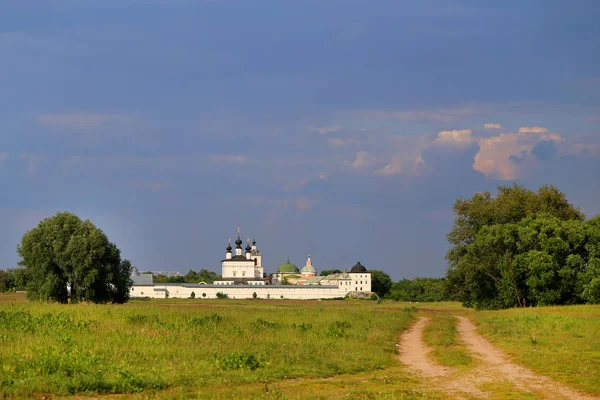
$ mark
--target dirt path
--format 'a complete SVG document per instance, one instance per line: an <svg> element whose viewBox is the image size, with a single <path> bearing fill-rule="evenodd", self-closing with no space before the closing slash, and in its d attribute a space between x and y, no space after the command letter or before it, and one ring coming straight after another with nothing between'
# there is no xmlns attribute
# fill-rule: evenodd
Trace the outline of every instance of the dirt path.
<svg viewBox="0 0 600 400"><path fill-rule="evenodd" d="M428 322L428 318L420 317L416 324L401 336L399 360L420 375L427 378L428 388L442 392L459 399L488 398L491 394L480 389L481 385L489 384L512 385L520 391L529 393L540 399L598 400L597 397L582 394L570 388L547 377L541 376L524 367L513 363L499 350L488 341L476 332L476 328L468 318L459 316L457 327L463 341L475 360L475 365L467 369L457 369L441 366L435 363L429 353L433 350L424 343L422 338L424 329Z"/></svg>

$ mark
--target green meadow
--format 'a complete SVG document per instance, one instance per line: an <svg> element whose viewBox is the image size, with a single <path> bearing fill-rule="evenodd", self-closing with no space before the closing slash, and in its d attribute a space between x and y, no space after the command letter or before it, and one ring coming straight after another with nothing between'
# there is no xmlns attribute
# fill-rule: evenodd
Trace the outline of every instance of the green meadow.
<svg viewBox="0 0 600 400"><path fill-rule="evenodd" d="M591 394L600 395L600 305L577 305L503 310L499 311L483 311L474 313L479 332L519 363L541 374L545 375Z"/></svg>
<svg viewBox="0 0 600 400"><path fill-rule="evenodd" d="M454 315L466 315L478 324L480 332L517 362L587 393L600 395L600 306L558 307L479 312L462 309L457 303L413 303L358 301L226 300L171 299L142 301L133 300L123 305L101 305L87 304L65 305L28 302L23 295L0 295L0 398L107 396L111 398L216 398L220 399L275 398L445 399L449 397L425 379L419 378L398 361L396 344L401 334L420 315L430 319L422 338L434 350L430 355L436 363L459 369L464 376L478 367L461 341ZM501 381L488 383L482 388L495 394L490 398L517 398L523 394Z"/></svg>
<svg viewBox="0 0 600 400"><path fill-rule="evenodd" d="M321 301L269 301L195 300L131 301L124 305L103 305L85 304L69 305L29 303L20 296L2 295L0 305L0 392L10 396L24 396L45 393L61 395L78 394L104 394L154 392L179 388L188 390L214 385L237 385L256 382L264 383L293 378L314 378L383 370L395 364L397 334L408 326L416 311L412 308L379 306L374 302Z"/></svg>

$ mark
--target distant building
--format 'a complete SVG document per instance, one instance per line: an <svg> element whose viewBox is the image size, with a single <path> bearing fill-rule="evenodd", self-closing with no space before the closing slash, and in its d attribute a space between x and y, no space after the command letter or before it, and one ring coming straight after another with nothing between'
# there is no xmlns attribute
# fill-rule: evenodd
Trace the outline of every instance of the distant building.
<svg viewBox="0 0 600 400"><path fill-rule="evenodd" d="M244 252L239 227L235 251L231 246L231 239L228 240L225 257L221 262L222 278L212 284L172 283L153 283L152 274L142 274L134 267L132 277L131 297L142 297L163 298L167 297L186 298L193 297L198 299L209 298L216 298L218 293L223 293L232 298L266 298L313 299L338 298L344 297L351 292L371 292L371 273L359 262L348 271L326 276L318 276L309 254L306 264L301 270L288 259L286 263L280 265L277 271L273 273L270 281L264 277L262 254L258 251L255 239L250 246L250 238Z"/></svg>

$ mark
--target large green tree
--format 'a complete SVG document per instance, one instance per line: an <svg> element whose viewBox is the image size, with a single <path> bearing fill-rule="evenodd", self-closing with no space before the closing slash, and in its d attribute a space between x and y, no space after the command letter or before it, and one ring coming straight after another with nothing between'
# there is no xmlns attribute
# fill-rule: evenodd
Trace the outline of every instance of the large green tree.
<svg viewBox="0 0 600 400"><path fill-rule="evenodd" d="M88 220L83 221L72 213L62 212L40 222L37 227L25 233L17 250L22 259L19 264L24 267L24 275L28 297L32 299L46 301L50 300L62 303L85 301L100 303L108 302L121 303L128 301L130 284L131 264L128 260L121 260L120 251L115 244L110 242L105 234Z"/></svg>
<svg viewBox="0 0 600 400"><path fill-rule="evenodd" d="M597 218L586 222L580 210L569 204L564 195L552 186L544 186L535 193L517 185L498 187L498 196L492 197L490 193L478 193L471 199L457 201L454 207L456 217L454 226L448 237L452 246L447 255L449 265L447 273L447 285L454 295L466 305L481 308L503 308L515 306L562 304L570 304L595 301L596 286L600 275L596 273L598 243L600 239Z"/></svg>
<svg viewBox="0 0 600 400"><path fill-rule="evenodd" d="M388 274L380 270L371 270L371 291L377 293L378 297L383 297L389 294L392 286L393 282Z"/></svg>

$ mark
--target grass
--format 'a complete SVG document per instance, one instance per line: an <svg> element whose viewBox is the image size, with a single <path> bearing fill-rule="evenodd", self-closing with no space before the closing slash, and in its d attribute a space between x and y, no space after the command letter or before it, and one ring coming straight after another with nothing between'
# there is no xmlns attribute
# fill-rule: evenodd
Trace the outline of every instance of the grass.
<svg viewBox="0 0 600 400"><path fill-rule="evenodd" d="M325 378L343 374L371 373L368 379L397 364L395 360L397 335L414 319L415 310L390 303L336 301L226 300L182 300L132 301L124 305L99 305L87 304L69 305L28 303L22 296L2 295L0 299L0 395L21 397L45 394L65 395L82 394L89 395L100 394L173 393L176 398L180 389L189 394L210 387L232 389L246 385L259 393L269 383L289 379ZM395 390L409 393L409 389L395 386ZM208 393L218 394L217 390Z"/></svg>
<svg viewBox="0 0 600 400"><path fill-rule="evenodd" d="M486 336L495 344L519 363L543 375L548 376L594 395L600 395L600 305L584 305L578 306L547 307L478 312L475 319L479 327L478 331Z"/></svg>
<svg viewBox="0 0 600 400"><path fill-rule="evenodd" d="M438 364L451 367L463 366L467 366L471 364L473 360L462 342L460 341L459 334L456 328L456 319L450 314L442 314L438 313L431 316L429 323L424 330L424 340L429 346L433 348L432 354Z"/></svg>

